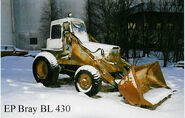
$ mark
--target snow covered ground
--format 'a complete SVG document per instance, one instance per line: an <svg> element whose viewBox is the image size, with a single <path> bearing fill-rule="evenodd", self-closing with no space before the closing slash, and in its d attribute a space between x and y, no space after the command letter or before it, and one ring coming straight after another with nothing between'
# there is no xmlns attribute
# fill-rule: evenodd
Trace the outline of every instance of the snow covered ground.
<svg viewBox="0 0 185 118"><path fill-rule="evenodd" d="M10 57L5 57L1 58L1 103L1 112L2 118L65 118L184 118L184 69L175 67L171 64L167 67L162 69L167 84L173 89L178 91L174 94L160 106L155 110L151 110L138 107L132 106L122 101L125 101L120 97L118 92L99 92L96 98L88 97L82 93L78 93L73 85L69 84L63 85L59 88L47 88L40 84L35 82L32 72L32 67L33 57L21 57L14 56ZM147 63L158 59L153 57L151 58L142 58L138 61L138 65L139 64ZM69 112L58 112L54 109L59 105L66 105ZM40 112L41 108L41 105L50 105L50 110L53 110L53 112ZM5 105L15 105L16 107L13 112L5 112L5 106ZM25 107L35 107L35 111L30 108L23 112L18 112L18 107L21 107L22 104ZM59 79L65 79L69 77L65 75L60 75ZM10 111L7 106L6 111ZM159 61L161 65L163 61ZM61 107L61 111L62 111L62 106Z"/></svg>

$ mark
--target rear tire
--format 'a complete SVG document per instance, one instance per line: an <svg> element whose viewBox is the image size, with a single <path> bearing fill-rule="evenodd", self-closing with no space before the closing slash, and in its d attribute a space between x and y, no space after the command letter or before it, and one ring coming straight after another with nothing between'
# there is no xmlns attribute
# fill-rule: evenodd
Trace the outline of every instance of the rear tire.
<svg viewBox="0 0 185 118"><path fill-rule="evenodd" d="M56 85L59 73L59 67L55 58L51 53L47 52L41 52L35 59L33 63L33 74L35 78L36 81L43 84L44 86L48 87L54 85Z"/></svg>
<svg viewBox="0 0 185 118"><path fill-rule="evenodd" d="M88 65L86 65L81 67L76 71L74 79L75 85L75 87L78 92L82 92L89 96L93 96L97 94L100 90L102 85L102 80L101 80L99 72L93 67Z"/></svg>

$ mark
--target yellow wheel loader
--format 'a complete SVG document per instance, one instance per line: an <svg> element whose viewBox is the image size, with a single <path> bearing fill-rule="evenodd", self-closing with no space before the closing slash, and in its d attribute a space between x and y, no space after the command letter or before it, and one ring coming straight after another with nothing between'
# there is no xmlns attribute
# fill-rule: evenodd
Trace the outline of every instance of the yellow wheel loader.
<svg viewBox="0 0 185 118"><path fill-rule="evenodd" d="M33 73L36 81L41 83L45 86L48 86L56 84L58 77L59 73L63 74L67 74L74 79L75 86L77 91L82 92L90 96L94 96L100 91L101 87L103 81L110 84L119 90L119 91L128 102L133 105L144 106L152 107L158 104L171 94L170 90L165 81L158 62L154 62L150 64L137 66L133 66L120 57L120 46L102 44L97 42L94 38L90 38L87 33L84 22L82 20L75 18L67 17L67 18L56 20L51 22L50 36L47 40L47 45L45 49L42 49L40 53L35 57L33 64ZM164 92L164 95L161 95L155 99L153 92L160 94ZM120 82L117 84L114 79L120 79ZM147 96L152 96L153 100L148 99Z"/></svg>

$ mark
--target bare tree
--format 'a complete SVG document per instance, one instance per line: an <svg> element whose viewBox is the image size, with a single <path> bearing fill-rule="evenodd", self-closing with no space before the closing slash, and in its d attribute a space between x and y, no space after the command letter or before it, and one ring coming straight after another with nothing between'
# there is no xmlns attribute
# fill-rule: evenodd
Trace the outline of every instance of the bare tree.
<svg viewBox="0 0 185 118"><path fill-rule="evenodd" d="M43 43L44 47L46 43L46 39L49 38L50 31L50 27L51 21L58 19L59 15L59 12L57 7L56 2L55 0L49 0L47 1L46 1L42 8L41 18L40 20L41 24L40 29L42 36L43 39L45 39Z"/></svg>
<svg viewBox="0 0 185 118"><path fill-rule="evenodd" d="M128 30L128 23L130 23L129 18L130 14L131 16L131 11L130 9L135 6L135 0L117 0L116 5L116 10L114 14L115 14L114 19L115 17L115 29L116 33L114 34L117 34L117 37L114 38L117 38L118 42L118 44L121 48L121 53L124 57L126 59L130 58L129 57L129 49L130 49L132 44L131 43L129 40L130 38Z"/></svg>
<svg viewBox="0 0 185 118"><path fill-rule="evenodd" d="M88 0L87 2L86 9L87 10L86 23L88 33L92 35L97 40L100 42L104 41L103 40L102 38L102 34L101 34L103 29L102 26L100 11L100 0L95 0L97 1L92 0Z"/></svg>
<svg viewBox="0 0 185 118"><path fill-rule="evenodd" d="M178 10L183 9L178 5L179 1L177 0L168 1L166 0L164 1L160 0L159 5L159 10L162 17L161 18L161 23L162 27L158 32L158 38L160 51L163 53L164 61L164 65L162 66L166 67L168 62L170 58L170 53L174 52L174 57L177 58L178 56L178 52L179 52L181 48L177 48L180 47L178 46L183 47L178 44L180 38L181 40L182 36L180 33L181 32L179 28L181 27L180 24L182 25L183 21L181 20L179 16L174 19L171 18L170 15L172 13L178 15L180 11ZM180 21L182 21L177 23L176 20ZM167 19L170 18L173 20L171 20ZM183 29L182 27L181 29Z"/></svg>
<svg viewBox="0 0 185 118"><path fill-rule="evenodd" d="M156 16L150 15L149 19L148 17L147 20L142 23L144 23L143 26L144 30L144 34L143 39L144 37L143 42L143 48L142 46L143 50L143 58L146 54L148 58L149 56L150 50L150 46L152 42L153 38L154 32L152 28L153 27L155 27L152 25L155 25L155 21L154 20ZM146 11L149 12L154 12L155 10L155 2L154 4L153 0L149 0L149 2L145 4L146 6Z"/></svg>

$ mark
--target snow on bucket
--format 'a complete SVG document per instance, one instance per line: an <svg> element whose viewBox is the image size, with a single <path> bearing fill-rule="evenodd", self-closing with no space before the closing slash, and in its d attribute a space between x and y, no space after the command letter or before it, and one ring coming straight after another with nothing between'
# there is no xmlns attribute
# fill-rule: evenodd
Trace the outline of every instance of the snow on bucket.
<svg viewBox="0 0 185 118"><path fill-rule="evenodd" d="M119 83L118 86L118 88L120 92L129 103L135 105L152 107L155 106L160 103L167 97L172 94L172 90L167 86L165 81L161 70L158 62L154 62L149 64L144 65L140 65L132 67L130 71L125 75Z"/></svg>

